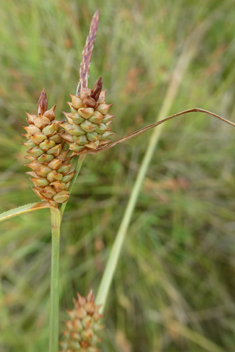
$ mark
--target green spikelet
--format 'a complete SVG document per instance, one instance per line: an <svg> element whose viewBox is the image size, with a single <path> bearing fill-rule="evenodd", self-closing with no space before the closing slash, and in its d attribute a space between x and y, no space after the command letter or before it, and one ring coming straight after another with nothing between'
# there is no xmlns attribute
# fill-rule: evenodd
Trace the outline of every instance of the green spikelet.
<svg viewBox="0 0 235 352"><path fill-rule="evenodd" d="M31 179L35 186L34 191L41 199L48 202L55 207L60 203L67 201L69 195L68 190L70 182L73 177L75 172L71 163L71 156L68 156L69 150L65 150L65 142L61 137L59 133L61 121L55 121L55 105L49 110L47 110L47 99L44 89L41 93L38 103L38 115L31 115L27 113L29 126L23 128L28 132L25 136L28 140L24 145L30 148L26 151L30 154L26 158L31 162L25 165L34 170L26 173L33 177Z"/></svg>
<svg viewBox="0 0 235 352"><path fill-rule="evenodd" d="M109 137L114 134L111 131L110 125L114 116L107 114L112 104L105 104L105 96L106 90L102 92L102 79L100 76L92 90L86 87L81 90L80 95L71 95L72 102L68 103L72 113L64 113L67 119L68 123L61 124L61 127L66 131L60 135L69 145L70 150L72 150L74 155L84 152L91 149L95 150L102 146L110 143Z"/></svg>
<svg viewBox="0 0 235 352"><path fill-rule="evenodd" d="M67 330L63 332L64 337L64 341L59 344L63 347L62 348L61 352L97 352L101 351L97 348L97 344L102 340L96 335L103 327L99 322L103 315L99 314L100 306L95 305L94 296L92 289L87 296L88 297L83 297L77 293L78 300L74 300L74 304L75 308L71 311L67 311L70 317L70 320L65 322L67 326Z"/></svg>

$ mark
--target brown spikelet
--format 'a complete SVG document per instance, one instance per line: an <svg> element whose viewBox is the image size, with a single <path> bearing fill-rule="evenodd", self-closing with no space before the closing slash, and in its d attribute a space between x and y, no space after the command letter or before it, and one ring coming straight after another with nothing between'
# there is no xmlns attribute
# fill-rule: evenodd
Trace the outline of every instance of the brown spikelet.
<svg viewBox="0 0 235 352"><path fill-rule="evenodd" d="M24 144L28 149L27 153L29 154L26 158L30 161L27 165L32 171L28 172L34 185L33 189L40 199L45 201L56 207L57 207L59 203L64 203L69 197L68 189L75 172L71 163L71 156L68 156L69 150L66 150L66 142L60 135L60 126L61 122L55 120L55 106L49 110L47 110L47 97L44 89L42 90L38 103L38 115L32 115L27 113L29 126L23 128L28 132L25 136L28 140Z"/></svg>
<svg viewBox="0 0 235 352"><path fill-rule="evenodd" d="M72 103L68 103L72 112L68 113L64 113L69 123L61 123L61 127L66 131L60 135L69 145L70 150L72 150L74 155L91 150L96 150L112 141L108 140L113 133L111 131L110 125L114 116L107 114L112 104L105 104L105 91L102 91L102 77L99 78L92 89L84 88L79 96L70 95L72 99Z"/></svg>
<svg viewBox="0 0 235 352"><path fill-rule="evenodd" d="M96 11L93 17L91 22L89 34L86 40L86 42L83 50L80 68L80 78L79 83L77 89L77 95L80 95L80 91L84 88L86 88L88 83L88 78L90 65L92 54L93 49L97 31L99 18L99 11Z"/></svg>
<svg viewBox="0 0 235 352"><path fill-rule="evenodd" d="M74 299L74 310L66 312L70 315L70 320L65 322L67 328L64 332L63 330L64 340L59 344L63 347L61 352L96 352L101 351L97 348L97 344L102 341L98 336L99 331L104 327L99 322L103 315L99 314L100 306L95 305L95 298L92 290L88 293L87 297L82 297L78 292L77 294L78 300Z"/></svg>

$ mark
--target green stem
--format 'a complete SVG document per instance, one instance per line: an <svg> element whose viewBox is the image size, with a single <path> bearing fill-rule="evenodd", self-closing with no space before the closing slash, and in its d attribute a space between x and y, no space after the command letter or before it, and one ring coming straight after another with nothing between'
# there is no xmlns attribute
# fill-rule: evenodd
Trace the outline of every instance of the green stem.
<svg viewBox="0 0 235 352"><path fill-rule="evenodd" d="M96 299L96 304L101 305L100 312L102 314L104 310L109 290L114 274L117 264L118 259L120 255L121 250L129 223L136 200L137 196L138 196L138 192L136 192L136 186L131 196L123 219L118 232L111 251L100 285L98 291Z"/></svg>
<svg viewBox="0 0 235 352"><path fill-rule="evenodd" d="M51 208L51 221L52 243L52 247L51 270L51 285L50 292L51 296L50 303L50 324L49 347L49 352L58 352L58 348L59 344L58 345L59 329L59 259L60 237L60 233L61 215L59 210L55 208Z"/></svg>
<svg viewBox="0 0 235 352"><path fill-rule="evenodd" d="M73 186L76 181L80 171L82 165L84 160L85 160L86 154L82 154L78 157L77 162L75 169L76 172L72 180L68 192L69 190L69 194L71 194ZM66 202L62 204L61 209L60 207L61 217L62 217L66 207L68 200Z"/></svg>

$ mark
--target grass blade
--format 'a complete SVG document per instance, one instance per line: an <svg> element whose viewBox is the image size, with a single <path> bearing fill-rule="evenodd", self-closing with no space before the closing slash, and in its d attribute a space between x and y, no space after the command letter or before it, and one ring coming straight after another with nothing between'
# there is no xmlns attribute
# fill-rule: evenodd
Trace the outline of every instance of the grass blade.
<svg viewBox="0 0 235 352"><path fill-rule="evenodd" d="M34 211L41 209L50 208L51 206L47 203L31 203L26 205L25 205L12 209L1 214L0 215L0 222L16 216L26 213Z"/></svg>

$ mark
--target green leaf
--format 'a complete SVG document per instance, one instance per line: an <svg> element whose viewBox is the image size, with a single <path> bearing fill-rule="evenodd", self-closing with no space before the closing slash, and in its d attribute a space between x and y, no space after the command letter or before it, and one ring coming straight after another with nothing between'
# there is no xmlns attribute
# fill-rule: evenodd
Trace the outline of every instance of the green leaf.
<svg viewBox="0 0 235 352"><path fill-rule="evenodd" d="M14 209L12 209L1 214L0 215L0 222L16 216L19 215L29 212L35 211L40 209L49 208L51 207L51 205L47 203L33 203L25 205L24 205Z"/></svg>

